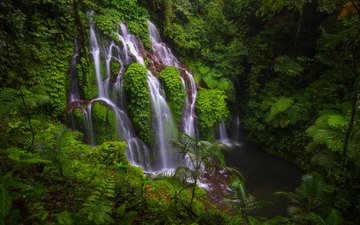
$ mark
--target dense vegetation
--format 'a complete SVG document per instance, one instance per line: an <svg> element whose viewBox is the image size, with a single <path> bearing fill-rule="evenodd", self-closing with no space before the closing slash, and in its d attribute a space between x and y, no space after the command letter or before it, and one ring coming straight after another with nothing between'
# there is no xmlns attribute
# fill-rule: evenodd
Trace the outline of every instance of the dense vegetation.
<svg viewBox="0 0 360 225"><path fill-rule="evenodd" d="M182 113L185 107L186 98L186 94L184 88L183 89L182 83L178 69L175 67L167 67L160 73L160 77L163 83L165 91L167 94L166 98L167 98L168 103L173 115L174 120L179 128L181 124L182 114Z"/></svg>
<svg viewBox="0 0 360 225"><path fill-rule="evenodd" d="M138 132L141 139L145 141L145 143L152 143L152 128L151 111L150 96L147 81L146 71L145 67L139 64L135 64L130 65L125 74L124 84L125 94L126 94L129 113L135 128Z"/></svg>
<svg viewBox="0 0 360 225"><path fill-rule="evenodd" d="M0 224L192 224L237 224L241 222L249 224L360 224L360 163L359 159L360 133L359 98L360 78L360 0L354 0L162 0L61 0L57 1L39 0L3 0L0 4L0 178ZM70 130L64 124L79 123L85 119L80 111L89 103L85 101L74 111L74 122L68 117L67 94L74 80L71 65L73 53L78 53L76 66L81 98L90 100L97 95L93 67L89 57L89 26L94 23L106 38L117 41L116 28L120 22L126 22L131 32L141 39L147 50L151 45L147 24L149 18L157 24L164 39L194 74L197 83L201 86L196 104L196 110L201 138L213 141L213 131L223 119L230 120L231 114L240 116L248 140L272 153L296 163L307 172L298 188L292 193L278 192L291 200L287 216L263 219L248 216L250 211L262 205L245 191L245 182L237 180L231 186L239 203L220 211L207 197L203 190L195 186L201 167L198 162L206 163L205 153L211 158L215 148L211 143L189 139L190 143L201 143L194 146L179 142L185 151L192 154L199 170L187 170L195 182L185 185L172 177L153 179L143 175L142 170L129 164L125 157L126 143L115 141L114 113L103 103L95 101L93 118L97 133L94 148L82 143L87 128L80 129L83 133ZM131 118L139 137L149 144L153 137L150 101L145 68L138 64L132 64L125 72L124 86ZM178 90L181 83L169 76L176 72L167 67L161 75L175 118L179 122L184 93Z"/></svg>
<svg viewBox="0 0 360 225"><path fill-rule="evenodd" d="M209 138L209 139L214 138L213 135L215 130L224 119L224 122L227 118L229 113L226 103L226 97L222 91L215 89L208 90L206 89L201 89L199 92L196 104L196 111L198 119L200 132L201 132L202 136Z"/></svg>

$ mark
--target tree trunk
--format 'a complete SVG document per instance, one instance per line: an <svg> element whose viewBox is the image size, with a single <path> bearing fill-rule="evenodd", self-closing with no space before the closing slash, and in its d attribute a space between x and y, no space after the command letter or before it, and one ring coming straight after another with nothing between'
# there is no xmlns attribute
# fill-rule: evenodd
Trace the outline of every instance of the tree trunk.
<svg viewBox="0 0 360 225"><path fill-rule="evenodd" d="M192 205L195 194L196 187L198 178L197 177L193 180L195 180L194 185L192 192L191 201L190 202L189 209L191 210Z"/></svg>
<svg viewBox="0 0 360 225"><path fill-rule="evenodd" d="M72 3L73 8L73 12L74 22L75 29L77 33L76 37L79 41L80 39L80 48L82 52L83 55L86 55L85 40L85 36L82 23L79 15L78 8L78 4L77 0L73 0L73 5ZM79 61L81 57L80 55L79 59Z"/></svg>
<svg viewBox="0 0 360 225"><path fill-rule="evenodd" d="M293 59L295 59L297 51L297 46L300 33L301 29L301 27L303 16L302 10L301 9L299 16L297 27L297 31L295 37L294 44L293 55Z"/></svg>
<svg viewBox="0 0 360 225"><path fill-rule="evenodd" d="M352 131L355 121L356 114L357 110L358 92L359 80L359 74L357 66L357 59L356 52L353 52L352 56L353 66L353 71L355 75L354 82L354 87L352 96L352 100L351 115L348 127L346 133L344 143L344 148L343 153L345 160L347 156L348 147L348 145L351 135Z"/></svg>

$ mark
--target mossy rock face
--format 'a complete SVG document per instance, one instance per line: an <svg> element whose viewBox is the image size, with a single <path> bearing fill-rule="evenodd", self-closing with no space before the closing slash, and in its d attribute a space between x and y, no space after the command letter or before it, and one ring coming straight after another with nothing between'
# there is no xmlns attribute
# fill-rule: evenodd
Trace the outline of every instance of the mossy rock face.
<svg viewBox="0 0 360 225"><path fill-rule="evenodd" d="M186 95L180 76L180 74L177 68L172 66L164 69L160 74L160 78L164 86L165 91L167 100L172 112L174 120L178 128L181 126L181 119L183 111L185 106L186 100Z"/></svg>
<svg viewBox="0 0 360 225"><path fill-rule="evenodd" d="M98 92L95 75L94 63L92 61L89 66L84 58L82 58L80 64L77 65L79 83L85 99L91 99L95 98L98 94Z"/></svg>
<svg viewBox="0 0 360 225"><path fill-rule="evenodd" d="M209 138L213 138L213 134L215 130L223 120L229 118L229 112L226 101L227 98L223 91L215 89L207 90L209 89L200 89L196 100L195 109L199 124L200 134L203 137Z"/></svg>
<svg viewBox="0 0 360 225"><path fill-rule="evenodd" d="M94 102L92 108L92 115L93 129L95 132L94 139L95 137L95 144L101 144L105 142L106 141L114 141L118 140L117 128L116 123L116 117L114 111L103 103L101 102Z"/></svg>
<svg viewBox="0 0 360 225"><path fill-rule="evenodd" d="M132 63L128 68L125 73L124 78L124 88L126 100L128 108L129 117L139 137L147 144L152 145L152 121L151 102L149 89L147 79L147 72L145 67L136 63Z"/></svg>

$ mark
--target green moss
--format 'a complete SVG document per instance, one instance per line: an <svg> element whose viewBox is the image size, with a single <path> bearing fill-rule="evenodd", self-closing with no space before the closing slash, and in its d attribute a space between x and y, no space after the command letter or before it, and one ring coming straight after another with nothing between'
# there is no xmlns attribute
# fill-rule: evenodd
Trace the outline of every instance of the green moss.
<svg viewBox="0 0 360 225"><path fill-rule="evenodd" d="M112 109L102 103L98 102L95 102L92 107L92 114L93 128L95 132L95 144L101 144L105 142L106 141L114 141L118 140L116 121L115 114Z"/></svg>
<svg viewBox="0 0 360 225"><path fill-rule="evenodd" d="M85 99L91 99L95 98L98 94L97 86L95 77L95 73L94 64L93 62L89 65L85 58L82 58L80 62L77 66L78 73L79 75L78 77L80 86L82 89L83 94Z"/></svg>
<svg viewBox="0 0 360 225"><path fill-rule="evenodd" d="M128 110L130 118L137 133L140 138L147 144L152 144L152 124L151 103L149 90L147 81L146 68L139 64L133 62L129 67L125 73L124 78L124 87L126 99L128 106Z"/></svg>
<svg viewBox="0 0 360 225"><path fill-rule="evenodd" d="M111 80L117 81L116 80L116 78L121 68L121 67L120 63L114 60L112 60L110 66L111 71L110 74Z"/></svg>
<svg viewBox="0 0 360 225"><path fill-rule="evenodd" d="M71 112L69 114L69 118L71 122L71 125L75 127L76 129L84 134L84 141L87 142L88 137L86 137L87 133L85 125L85 117L81 109L80 108L76 108Z"/></svg>
<svg viewBox="0 0 360 225"><path fill-rule="evenodd" d="M223 91L215 89L207 90L209 89L201 89L198 94L198 95L195 107L196 112L199 124L199 128L201 133L201 136L205 137L209 137L213 136L213 131L220 125L221 121L229 117L229 113L226 102L227 98Z"/></svg>
<svg viewBox="0 0 360 225"><path fill-rule="evenodd" d="M177 68L175 67L168 67L160 73L160 77L164 85L165 90L168 103L172 111L173 117L173 118L179 128L181 124L181 119L182 113L184 109L186 100L186 94L181 81L180 74Z"/></svg>

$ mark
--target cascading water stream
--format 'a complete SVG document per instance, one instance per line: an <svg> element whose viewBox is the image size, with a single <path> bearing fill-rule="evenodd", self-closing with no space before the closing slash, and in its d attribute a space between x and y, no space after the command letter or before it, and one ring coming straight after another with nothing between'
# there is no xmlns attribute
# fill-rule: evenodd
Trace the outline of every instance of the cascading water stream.
<svg viewBox="0 0 360 225"><path fill-rule="evenodd" d="M170 151L168 151L172 149L171 141L175 139L175 127L172 119L172 115L170 110L164 97L161 93L161 89L160 84L157 78L152 75L150 71L148 71L148 81L150 92L153 110L156 116L155 121L156 119L155 128L157 137L156 144L159 148L161 157L162 165L162 169L166 169L175 168L176 164L175 160Z"/></svg>
<svg viewBox="0 0 360 225"><path fill-rule="evenodd" d="M101 74L100 66L100 51L94 27L91 25L90 34L90 46L92 57L93 55L95 69L96 81L98 89L98 98L92 100L88 105L87 115L88 115L90 134L91 143L94 144L94 133L91 120L91 108L93 103L98 101L106 104L115 114L117 131L119 139L128 142L127 156L130 162L134 165L141 166L147 171L151 171L149 152L149 150L141 140L137 138L133 129L130 121L126 113L116 104L114 100L109 97L109 92L110 86L109 86L111 74L111 60L114 59L121 65L121 68L117 78L117 81L114 86L114 89L122 90L122 84L120 80L124 69L124 65L127 61L124 63L119 55L117 57L113 56L114 52L113 49L116 48L118 54L120 49L112 42L110 44L105 55L106 77L103 81ZM123 52L126 47L124 46Z"/></svg>
<svg viewBox="0 0 360 225"><path fill-rule="evenodd" d="M232 148L236 146L241 146L240 141L240 120L238 116L237 116L233 118L233 124L231 128L232 134L233 135L229 136L228 133L225 121L222 121L219 126L217 133L218 133L218 140L224 144L225 145Z"/></svg>
<svg viewBox="0 0 360 225"><path fill-rule="evenodd" d="M154 127L156 136L155 140L155 144L154 148L158 148L159 150L161 160L161 164L160 168L165 169L174 168L177 164L176 159L171 152L172 147L171 143L175 137L175 127L172 119L172 115L169 106L168 106L164 96L164 92L157 78L149 71L147 71L148 81L148 85L150 93L151 99L152 109L154 113L155 119ZM140 49L142 49L141 43L137 39L134 35L130 34L124 24L120 24L121 33L118 34L120 40L124 46L128 46L131 55L136 59L137 63L145 66L144 60L140 53ZM128 55L125 59L129 59ZM129 52L124 51L125 54Z"/></svg>
<svg viewBox="0 0 360 225"><path fill-rule="evenodd" d="M80 48L78 45L76 38L75 37L74 44L74 54L71 61L70 75L72 76L70 77L71 81L70 94L69 98L70 102L74 101L75 100L79 100L80 98L79 89L78 89L77 70L77 65L78 59L80 55Z"/></svg>
<svg viewBox="0 0 360 225"><path fill-rule="evenodd" d="M189 84L190 82L191 98L191 104L189 98L186 99L186 105L185 112L183 117L184 125L184 132L190 136L194 138L196 134L195 129L195 103L197 95L197 91L196 84L192 75L187 70L186 72L187 77L188 75Z"/></svg>
<svg viewBox="0 0 360 225"><path fill-rule="evenodd" d="M98 93L99 97L101 97L106 98L107 96L105 90L104 83L101 75L100 64L100 49L97 40L95 31L93 26L92 24L90 31L90 53L92 54L94 62L96 78L96 81L98 89Z"/></svg>
<svg viewBox="0 0 360 225"><path fill-rule="evenodd" d="M183 77L181 77L183 84L185 90L189 89L190 95L188 92L188 96L186 100L186 106L183 115L183 132L194 138L196 134L195 130L195 103L197 95L197 90L195 82L192 74L185 68L180 66L178 59L174 56L170 48L166 44L162 42L159 34L154 24L148 21L150 36L152 44L152 52L154 57L154 61L157 61L157 63L162 64L166 66L174 66L185 72L186 82L185 82Z"/></svg>
<svg viewBox="0 0 360 225"><path fill-rule="evenodd" d="M130 63L131 61L131 59L128 53L129 50L130 52L130 54L136 59L137 63L138 63L145 66L144 60L142 56L140 54L140 50L142 47L140 43L136 37L128 32L128 30L125 24L121 23L120 25L121 33L118 33L118 36L120 40L123 44L124 45L124 49L125 59L129 61L126 62Z"/></svg>
<svg viewBox="0 0 360 225"><path fill-rule="evenodd" d="M85 120L86 127L88 134L91 147L92 146L96 145L95 144L94 132L92 120L92 104L88 104L85 111L83 111L85 118L86 122Z"/></svg>
<svg viewBox="0 0 360 225"><path fill-rule="evenodd" d="M223 143L223 144L228 146L231 147L232 145L232 143L231 139L229 139L227 132L227 130L226 125L224 121L222 121L219 126L218 131L219 141Z"/></svg>

